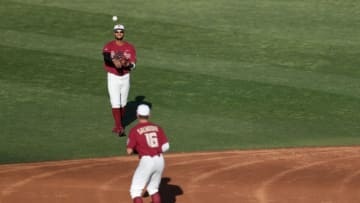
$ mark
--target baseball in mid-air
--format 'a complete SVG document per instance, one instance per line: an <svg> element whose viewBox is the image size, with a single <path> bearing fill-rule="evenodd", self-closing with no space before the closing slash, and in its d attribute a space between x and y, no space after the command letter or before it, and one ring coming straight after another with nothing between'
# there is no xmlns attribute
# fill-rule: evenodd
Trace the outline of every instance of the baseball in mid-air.
<svg viewBox="0 0 360 203"><path fill-rule="evenodd" d="M113 16L112 19L113 21L117 21L118 19L118 17L117 16Z"/></svg>

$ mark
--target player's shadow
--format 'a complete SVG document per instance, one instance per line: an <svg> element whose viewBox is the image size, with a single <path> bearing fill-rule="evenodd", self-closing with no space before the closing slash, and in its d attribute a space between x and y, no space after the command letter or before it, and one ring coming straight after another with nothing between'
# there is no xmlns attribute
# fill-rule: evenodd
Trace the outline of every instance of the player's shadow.
<svg viewBox="0 0 360 203"><path fill-rule="evenodd" d="M183 191L180 186L176 185L170 184L171 178L167 177L163 177L160 184L159 190L161 198L161 202L164 203L176 203L176 196L182 195L183 193Z"/></svg>
<svg viewBox="0 0 360 203"><path fill-rule="evenodd" d="M176 185L169 184L169 183L171 180L171 178L167 177L163 177L161 180L160 186L159 187L159 191L161 198L161 202L164 203L176 203L176 196L182 195L183 193L183 191L180 186ZM143 196L144 197L149 197L149 195L147 191L146 191Z"/></svg>
<svg viewBox="0 0 360 203"><path fill-rule="evenodd" d="M145 104L149 105L150 109L152 106L153 105L149 102L145 101L145 96L139 95L141 96L136 96L134 100L132 101L127 102L124 118L122 119L122 123L124 127L128 126L129 125L134 121L137 119L136 116L136 114L137 106L141 104Z"/></svg>

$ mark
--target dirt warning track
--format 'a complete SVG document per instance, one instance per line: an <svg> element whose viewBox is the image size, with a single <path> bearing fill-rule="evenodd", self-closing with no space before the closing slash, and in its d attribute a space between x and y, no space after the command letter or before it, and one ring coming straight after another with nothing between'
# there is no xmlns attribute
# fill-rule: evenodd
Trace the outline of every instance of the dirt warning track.
<svg viewBox="0 0 360 203"><path fill-rule="evenodd" d="M360 147L329 147L327 148L304 148L265 150L254 150L215 152L165 154L166 167L161 184L160 190L163 203L216 203L220 202L265 203L360 203ZM131 202L128 190L133 172L138 162L136 155L129 157L121 157L62 161L37 163L0 165L0 203L22 203L26 202L47 203L65 202L70 203L120 203ZM145 193L144 202L148 203L152 200Z"/></svg>

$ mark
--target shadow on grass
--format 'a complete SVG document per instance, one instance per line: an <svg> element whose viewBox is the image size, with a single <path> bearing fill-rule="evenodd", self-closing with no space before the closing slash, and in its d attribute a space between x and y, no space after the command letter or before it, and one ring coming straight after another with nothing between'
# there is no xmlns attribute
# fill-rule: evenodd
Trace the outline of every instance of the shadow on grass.
<svg viewBox="0 0 360 203"><path fill-rule="evenodd" d="M122 118L122 123L124 127L128 126L129 125L134 121L137 119L136 116L136 114L137 106L141 104L145 104L149 105L150 109L152 106L153 105L149 102L145 101L145 96L139 95L141 96L136 96L134 100L133 101L129 101L126 106L125 115L123 119Z"/></svg>

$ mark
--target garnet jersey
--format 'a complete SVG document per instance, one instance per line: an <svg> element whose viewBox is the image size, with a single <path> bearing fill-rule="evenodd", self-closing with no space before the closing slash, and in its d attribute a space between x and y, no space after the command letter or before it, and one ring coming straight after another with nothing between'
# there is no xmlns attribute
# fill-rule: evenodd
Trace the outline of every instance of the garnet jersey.
<svg viewBox="0 0 360 203"><path fill-rule="evenodd" d="M144 123L139 123L131 129L129 135L127 143L127 148L132 148L132 149L137 151L139 155L139 157L146 156L146 155L153 156L158 155L162 153L162 145L168 142L167 138L162 128L159 126L151 122L148 122Z"/></svg>
<svg viewBox="0 0 360 203"><path fill-rule="evenodd" d="M120 46L116 44L116 41L114 40L105 45L103 48L103 53L108 53L113 56L114 55L120 52L127 58L128 58L130 63L136 63L136 53L135 49L133 45L127 42L124 42L124 44ZM130 72L130 70L126 69L122 69L119 71L117 70L112 62L106 62L105 60L104 65L104 69L108 72L112 73L116 75L123 75Z"/></svg>

